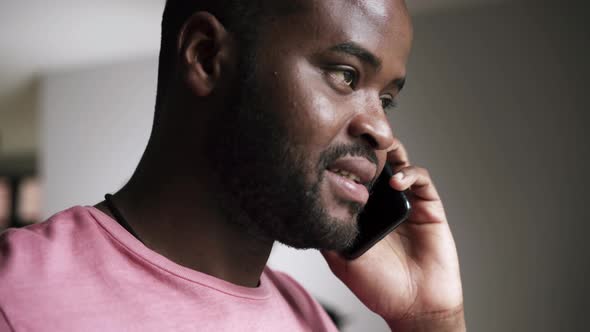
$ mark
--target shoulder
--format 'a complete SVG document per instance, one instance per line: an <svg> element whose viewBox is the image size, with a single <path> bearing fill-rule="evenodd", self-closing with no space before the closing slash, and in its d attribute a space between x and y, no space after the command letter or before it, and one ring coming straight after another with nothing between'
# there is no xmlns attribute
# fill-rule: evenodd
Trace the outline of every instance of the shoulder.
<svg viewBox="0 0 590 332"><path fill-rule="evenodd" d="M281 293L288 295L292 297L301 298L310 301L315 301L307 291L297 281L287 274L283 272L271 269L272 268L267 267L264 272L273 282L277 287Z"/></svg>
<svg viewBox="0 0 590 332"><path fill-rule="evenodd" d="M74 255L77 249L82 246L84 235L98 226L86 208L77 206L56 214L44 222L19 229L9 229L0 234L0 294L4 289L3 285L16 285L28 278L46 276L48 271L52 267L58 266L64 262L59 260L65 255Z"/></svg>
<svg viewBox="0 0 590 332"><path fill-rule="evenodd" d="M9 229L0 234L0 240L4 242L10 241L15 242L38 240L46 240L50 241L64 234L88 225L88 220L94 220L94 218L90 213L88 207L76 206L57 213L52 216L43 222L18 229Z"/></svg>
<svg viewBox="0 0 590 332"><path fill-rule="evenodd" d="M7 259L17 256L23 259L33 252L40 254L39 249L48 249L47 246L64 243L60 240L70 239L72 235L86 230L90 227L94 227L94 219L85 207L76 206L58 213L41 223L18 229L9 229L0 234L0 264L5 263Z"/></svg>
<svg viewBox="0 0 590 332"><path fill-rule="evenodd" d="M68 282L76 281L80 274L81 262L85 264L94 264L88 257L87 252L92 251L93 241L89 240L101 235L100 226L87 207L77 206L58 213L41 223L18 229L9 229L0 234L0 320L10 317L24 317L20 314L32 311L45 303L55 303L55 294L63 292ZM0 331L2 331L2 322L0 322Z"/></svg>
<svg viewBox="0 0 590 332"><path fill-rule="evenodd" d="M288 304L295 314L301 317L310 324L314 331L336 331L334 324L324 309L311 295L305 288L289 275L283 272L277 271L267 267L264 272L274 285L279 292L281 296Z"/></svg>

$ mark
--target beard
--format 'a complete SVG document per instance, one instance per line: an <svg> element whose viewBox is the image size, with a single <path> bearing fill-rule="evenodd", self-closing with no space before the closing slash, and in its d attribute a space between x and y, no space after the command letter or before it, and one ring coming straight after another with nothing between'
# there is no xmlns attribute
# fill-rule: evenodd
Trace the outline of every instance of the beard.
<svg viewBox="0 0 590 332"><path fill-rule="evenodd" d="M344 220L332 216L322 204L321 195L321 186L327 166L335 160L346 155L363 156L376 163L377 158L373 150L364 145L334 145L322 152L317 160L313 160L304 146L295 144L290 137L286 122L281 117L280 110L265 106L255 73L254 52L246 52L239 65L240 76L233 95L238 97L234 105L227 108L220 117L224 119L224 136L217 141L215 152L217 171L229 203L226 211L231 222L240 226L250 235L267 240L278 241L288 246L300 249L312 248L330 250L344 250L353 244L358 235L357 218L363 206L353 202L338 202L348 207L350 219Z"/></svg>

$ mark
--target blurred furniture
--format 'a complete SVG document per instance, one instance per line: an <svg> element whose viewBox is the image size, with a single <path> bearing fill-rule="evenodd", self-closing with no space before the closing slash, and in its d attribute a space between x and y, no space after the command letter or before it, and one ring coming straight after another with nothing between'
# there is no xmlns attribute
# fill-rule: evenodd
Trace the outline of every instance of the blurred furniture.
<svg viewBox="0 0 590 332"><path fill-rule="evenodd" d="M3 192L0 195L0 219L0 229L11 227L22 227L37 222L39 207L38 197L37 162L35 155L28 155L6 156L0 156L0 185Z"/></svg>

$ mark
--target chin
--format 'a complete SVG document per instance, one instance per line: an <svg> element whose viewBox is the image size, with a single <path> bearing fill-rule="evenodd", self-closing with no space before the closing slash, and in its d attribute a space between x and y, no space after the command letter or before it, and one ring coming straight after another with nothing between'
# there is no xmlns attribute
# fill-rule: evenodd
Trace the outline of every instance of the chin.
<svg viewBox="0 0 590 332"><path fill-rule="evenodd" d="M348 204L344 203L330 209L332 211L330 214L330 219L344 225L356 225L358 220L358 216L357 207L355 204L350 203Z"/></svg>
<svg viewBox="0 0 590 332"><path fill-rule="evenodd" d="M321 200L323 204L323 210L326 211L329 216L327 219L337 222L343 225L352 225L357 226L358 216L362 210L364 206L360 203L355 202L351 201L346 201L324 192L324 194Z"/></svg>
<svg viewBox="0 0 590 332"><path fill-rule="evenodd" d="M320 209L323 213L314 215L314 218L297 220L300 226L306 226L298 232L283 233L279 235L278 241L288 246L298 249L313 249L341 251L348 248L353 244L359 233L357 221L359 214L354 212L355 208L339 206L337 209L328 209L324 208Z"/></svg>

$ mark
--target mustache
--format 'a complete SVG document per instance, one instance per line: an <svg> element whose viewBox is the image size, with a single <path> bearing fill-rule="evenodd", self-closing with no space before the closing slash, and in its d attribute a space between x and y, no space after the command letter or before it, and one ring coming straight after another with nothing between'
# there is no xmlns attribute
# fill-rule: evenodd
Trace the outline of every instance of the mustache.
<svg viewBox="0 0 590 332"><path fill-rule="evenodd" d="M328 166L336 160L342 157L349 155L355 157L361 157L365 158L371 162L378 166L378 158L374 150L366 145L360 144L338 144L328 148L320 155L319 168L318 172L321 174ZM371 182L367 187L370 190L374 184L379 174L376 174L375 178Z"/></svg>

